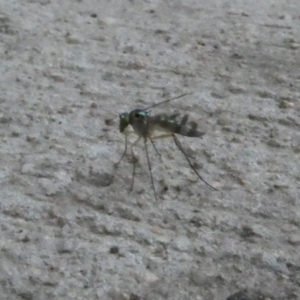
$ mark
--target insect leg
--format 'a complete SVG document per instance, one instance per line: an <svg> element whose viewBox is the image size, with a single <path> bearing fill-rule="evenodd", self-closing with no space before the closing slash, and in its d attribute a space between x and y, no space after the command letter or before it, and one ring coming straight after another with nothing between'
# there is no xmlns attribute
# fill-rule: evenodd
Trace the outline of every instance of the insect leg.
<svg viewBox="0 0 300 300"><path fill-rule="evenodd" d="M155 189L154 182L152 174L151 165L148 152L147 141L148 140L144 139L144 143L146 152L147 159L149 171L150 172L151 182L154 193L154 195L157 202L157 197ZM152 143L153 144L152 140L150 139Z"/></svg>
<svg viewBox="0 0 300 300"><path fill-rule="evenodd" d="M165 138L172 137L172 134L171 133L167 133L167 134L158 135L158 136L151 137L152 140L157 139L161 139Z"/></svg>
<svg viewBox="0 0 300 300"><path fill-rule="evenodd" d="M158 154L157 155L161 156L161 155L158 151L153 140L152 139L151 137L150 140L154 149L156 150L154 151Z"/></svg>
<svg viewBox="0 0 300 300"><path fill-rule="evenodd" d="M135 146L141 138L142 137L138 137L138 138L131 146L131 152L133 159L133 168L132 177L131 184L130 188L129 193L133 190L134 182L135 172L137 159L136 158L133 151L133 146Z"/></svg>
<svg viewBox="0 0 300 300"><path fill-rule="evenodd" d="M125 148L123 153L120 159L115 165L115 167L119 167L118 166L124 157L127 151L127 143L128 145L127 139L127 135L125 135Z"/></svg>
<svg viewBox="0 0 300 300"><path fill-rule="evenodd" d="M129 131L124 134L125 138L125 148L123 153L121 157L117 163L115 163L115 167L119 167L118 166L123 159L127 151L128 140L127 136L128 138L128 135L133 134L135 133L133 131Z"/></svg>
<svg viewBox="0 0 300 300"><path fill-rule="evenodd" d="M151 142L153 142L152 140L157 139L162 139L166 138L173 137L173 134L171 133L167 134L164 134L152 137L151 136ZM193 159L195 158L191 156L184 152L184 155Z"/></svg>
<svg viewBox="0 0 300 300"><path fill-rule="evenodd" d="M201 181L202 181L207 185L212 188L212 189L217 191L217 189L204 180L197 171L192 164L189 158L186 154L179 140L174 133L173 135L172 133L172 136L176 145L179 149L184 155L190 166L197 175Z"/></svg>

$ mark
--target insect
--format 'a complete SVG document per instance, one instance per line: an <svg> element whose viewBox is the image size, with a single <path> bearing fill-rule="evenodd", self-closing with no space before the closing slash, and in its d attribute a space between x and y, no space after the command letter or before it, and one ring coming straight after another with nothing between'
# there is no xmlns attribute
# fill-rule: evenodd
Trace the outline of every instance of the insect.
<svg viewBox="0 0 300 300"><path fill-rule="evenodd" d="M168 99L150 106L144 109L138 109L132 110L130 113L126 112L119 114L119 129L121 133L124 133L125 137L125 146L124 151L119 161L114 165L117 167L123 159L127 152L128 144L128 136L130 133L134 133L139 136L136 141L131 145L131 152L133 159L133 167L131 184L129 194L133 188L137 161L133 152L133 148L142 138L143 140L151 179L151 183L156 201L157 197L153 178L151 164L148 151L147 141L150 140L157 154L160 155L155 146L154 140L172 137L177 147L184 155L188 163L200 180L214 190L218 190L204 180L190 161L190 156L185 151L176 135L177 134L190 137L202 137L205 133L205 131L197 131L197 123L192 121L188 123L188 114L185 115L179 120L180 114L174 114L170 115L164 114L151 115L149 109L188 95L193 93L185 93L173 98ZM129 124L134 130L130 132L127 131ZM159 131L164 133L157 135L154 134Z"/></svg>

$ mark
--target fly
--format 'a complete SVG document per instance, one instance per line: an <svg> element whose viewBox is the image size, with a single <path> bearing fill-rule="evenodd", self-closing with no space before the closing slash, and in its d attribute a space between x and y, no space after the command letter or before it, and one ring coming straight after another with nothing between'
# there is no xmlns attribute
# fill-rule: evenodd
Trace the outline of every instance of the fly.
<svg viewBox="0 0 300 300"><path fill-rule="evenodd" d="M163 104L193 93L185 93L173 98L171 98L155 104L144 109L136 109L131 111L130 113L126 112L119 115L119 128L120 132L125 134L125 149L120 159L115 166L118 166L127 152L128 144L127 138L129 134L126 130L130 124L134 131L133 131L138 137L136 141L131 146L131 152L133 159L133 167L131 184L129 193L133 190L136 166L136 160L133 151L133 147L143 138L145 148L149 172L150 171L151 183L156 201L157 197L152 172L151 164L148 151L147 141L150 140L157 154L160 155L155 147L154 140L168 138L173 138L175 144L185 157L189 165L196 174L200 180L214 190L218 190L204 180L202 176L198 172L191 162L189 156L185 151L176 135L177 134L190 137L201 137L207 132L197 130L198 124L192 121L188 122L189 117L186 113L181 119L179 114L158 114L152 116L149 110L150 109ZM164 133L157 135L154 134L159 131Z"/></svg>

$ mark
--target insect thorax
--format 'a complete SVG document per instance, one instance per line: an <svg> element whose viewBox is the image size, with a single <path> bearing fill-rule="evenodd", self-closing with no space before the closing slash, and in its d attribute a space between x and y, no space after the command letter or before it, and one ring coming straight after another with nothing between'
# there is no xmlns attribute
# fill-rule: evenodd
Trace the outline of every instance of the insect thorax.
<svg viewBox="0 0 300 300"><path fill-rule="evenodd" d="M137 109L132 111L131 111L129 115L129 124L131 125L137 135L145 137L148 136L149 132L149 124L150 112L142 109Z"/></svg>

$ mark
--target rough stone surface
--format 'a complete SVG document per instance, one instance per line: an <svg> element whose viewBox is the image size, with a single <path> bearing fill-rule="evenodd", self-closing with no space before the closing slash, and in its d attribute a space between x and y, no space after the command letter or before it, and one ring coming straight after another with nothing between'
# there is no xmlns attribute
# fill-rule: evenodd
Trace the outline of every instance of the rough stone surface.
<svg viewBox="0 0 300 300"><path fill-rule="evenodd" d="M300 0L240 1L177 1L150 0L146 1L0 0L0 57L1 61L0 100L0 299L15 300L119 299L126 300L209 300L300 299L300 149L299 129L300 125ZM129 155L115 168L124 148L124 137L119 131L119 113L147 107L166 99L188 92L193 94L152 109L152 113L186 113L208 131L201 139L178 136L201 176L219 191L214 191L199 180L171 139L155 140L158 156L150 144L148 148L158 200L154 198L143 143L134 148L135 159ZM137 165L133 191L128 195L134 159Z"/></svg>

